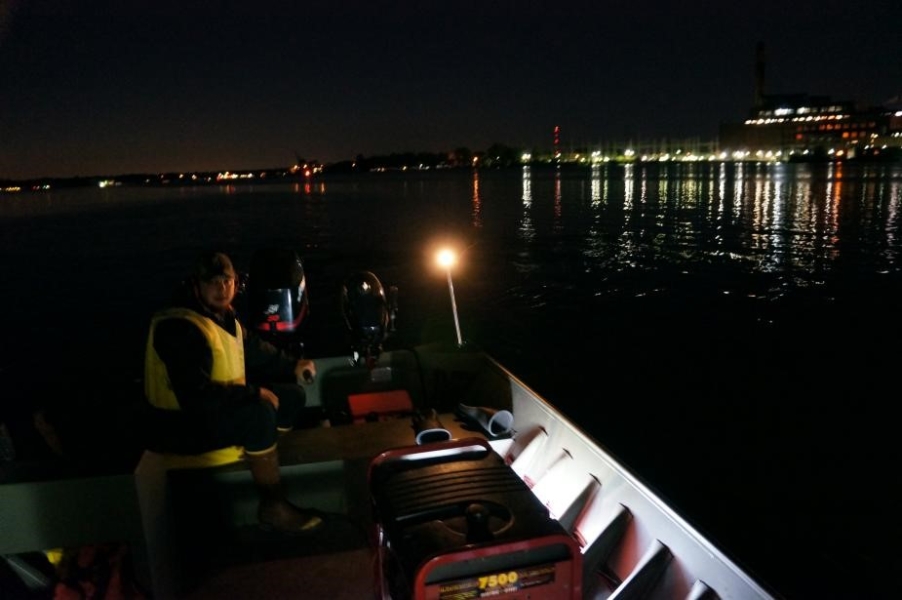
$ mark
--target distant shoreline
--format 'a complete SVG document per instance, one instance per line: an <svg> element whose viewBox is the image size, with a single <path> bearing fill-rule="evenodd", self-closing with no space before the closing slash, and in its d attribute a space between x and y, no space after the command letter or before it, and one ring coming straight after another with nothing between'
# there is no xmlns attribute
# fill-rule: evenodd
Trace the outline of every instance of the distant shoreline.
<svg viewBox="0 0 902 600"><path fill-rule="evenodd" d="M651 159L647 160L635 159L628 160L614 159L602 162L591 162L569 161L557 163L545 161L537 161L526 163L498 164L487 167L466 165L458 166L444 164L408 166L392 166L357 168L349 163L341 163L319 167L316 175L305 175L290 167L259 169L164 173L31 178L22 180L0 179L0 194L32 192L91 187L152 186L193 186L246 184L305 183L326 179L332 176L358 176L406 173L404 174L470 170L500 170L519 169L524 166L573 170L590 168L593 164L611 167L620 167L630 164L676 164L691 163L745 164L804 163L820 164L837 163L866 164L886 164L902 162L902 151L877 156L836 157L794 157L784 161L748 157L741 159L699 159L691 161Z"/></svg>

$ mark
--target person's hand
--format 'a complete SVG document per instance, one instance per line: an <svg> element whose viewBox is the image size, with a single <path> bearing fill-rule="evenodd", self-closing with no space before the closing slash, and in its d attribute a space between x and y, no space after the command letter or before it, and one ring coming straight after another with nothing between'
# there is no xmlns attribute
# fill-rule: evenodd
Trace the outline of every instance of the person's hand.
<svg viewBox="0 0 902 600"><path fill-rule="evenodd" d="M279 400L277 395L272 391L266 388L260 387L259 392L260 400L268 402L278 411L279 405Z"/></svg>
<svg viewBox="0 0 902 600"><path fill-rule="evenodd" d="M305 359L299 359L296 364L295 371L298 383L312 383L316 375L316 367L313 360Z"/></svg>

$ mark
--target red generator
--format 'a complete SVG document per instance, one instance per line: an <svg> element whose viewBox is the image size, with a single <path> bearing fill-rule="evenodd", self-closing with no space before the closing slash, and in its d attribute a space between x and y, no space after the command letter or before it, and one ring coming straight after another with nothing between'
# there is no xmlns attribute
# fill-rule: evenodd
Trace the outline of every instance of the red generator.
<svg viewBox="0 0 902 600"><path fill-rule="evenodd" d="M483 438L469 438L387 450L371 461L369 469L369 487L374 510L375 598L383 600L460 600L498 596L507 600L569 600L581 598L582 556L578 545L528 487Z"/></svg>

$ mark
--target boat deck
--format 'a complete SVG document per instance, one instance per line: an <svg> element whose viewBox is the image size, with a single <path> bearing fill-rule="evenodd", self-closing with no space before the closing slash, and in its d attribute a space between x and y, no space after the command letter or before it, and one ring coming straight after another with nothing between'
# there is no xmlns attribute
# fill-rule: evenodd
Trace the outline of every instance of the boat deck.
<svg viewBox="0 0 902 600"><path fill-rule="evenodd" d="M279 445L282 478L291 501L322 513L325 525L309 535L288 537L264 531L257 524L257 491L244 462L188 469L185 458L145 453L133 473L98 478L23 482L0 486L0 500L8 500L16 519L0 515L0 554L116 540L130 544L138 579L155 599L198 600L217 598L374 598L380 569L393 570L389 582L407 588L410 569L392 563L377 567L377 557L438 556L428 544L462 550L453 560L454 572L436 572L432 583L470 585L477 575L522 577L532 585L559 584L594 600L612 597L769 599L775 597L708 541L650 489L569 420L501 366L484 355L423 353L383 357L392 369L362 371L347 368L347 361L318 362L316 382L307 388L311 398L339 423L350 395L409 390L415 406L436 406L441 423L453 439L485 438L484 432L459 421L449 412L460 405L510 411L514 419L509 438L490 442L516 476L516 486L507 476L479 467L477 476L458 477L452 486L444 476L452 471L447 451L457 454L459 445L444 446L415 466L419 478L433 466L442 466L425 479L408 480L407 453L396 453L381 463L402 474L380 477L375 502L385 509L386 541L398 554L376 552L373 496L369 477L372 460L388 449L414 446L417 437L410 414L357 424L308 426L283 436ZM476 544L459 544L461 532L473 533L469 511L461 528L460 514L445 511L452 503L475 498L484 506L517 507L517 515L542 514L541 525L523 537L510 526L510 544L487 563L473 561ZM536 540L553 538L547 525L549 515L556 523L554 543L566 540L567 560L522 553L550 549ZM428 534L410 536L425 545L401 553L409 523L430 528ZM495 522L512 523L513 512L488 514ZM404 496L406 507L394 512L396 498ZM567 578L576 571L582 572L582 585ZM425 500L424 492L441 496L442 501ZM415 362L424 366L421 377L418 369L404 367ZM526 484L530 493L528 502L519 493ZM560 572L561 578L543 579L548 573ZM443 561L433 561L422 573Z"/></svg>
<svg viewBox="0 0 902 600"><path fill-rule="evenodd" d="M370 460L385 449L415 444L415 434L409 417L350 425L304 429L289 433L279 442L283 480L293 502L323 512L324 524L317 532L291 538L261 530L256 523L256 497L249 471L241 463L214 468L170 470L169 485L173 510L175 564L180 568L173 576L171 590L159 596L195 600L229 597L243 598L365 598L373 596L374 572L371 539L373 527L367 477ZM463 428L452 414L440 414L440 421L455 439L482 435Z"/></svg>

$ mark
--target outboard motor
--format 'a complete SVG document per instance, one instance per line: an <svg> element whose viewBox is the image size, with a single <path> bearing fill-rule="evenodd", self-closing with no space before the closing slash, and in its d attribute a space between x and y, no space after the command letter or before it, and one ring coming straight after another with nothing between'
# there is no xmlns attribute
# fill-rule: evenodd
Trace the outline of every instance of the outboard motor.
<svg viewBox="0 0 902 600"><path fill-rule="evenodd" d="M346 278L342 287L341 296L342 311L349 332L354 364L359 365L365 364L369 368L373 367L382 350L382 343L394 329L394 322L397 310L397 288L392 285L388 297L380 281L371 271L359 271Z"/></svg>
<svg viewBox="0 0 902 600"><path fill-rule="evenodd" d="M282 248L267 248L256 251L252 258L247 287L249 321L262 337L275 345L299 356L303 354L303 343L300 338L300 328L309 311L309 303L303 266L299 257L293 250Z"/></svg>

